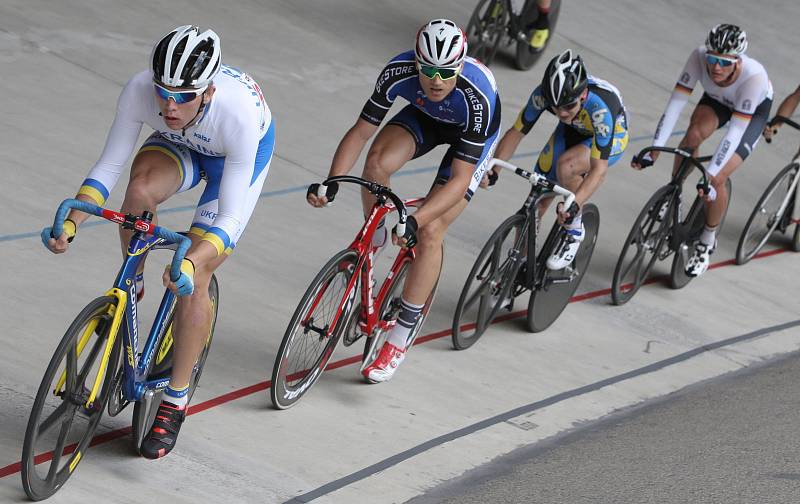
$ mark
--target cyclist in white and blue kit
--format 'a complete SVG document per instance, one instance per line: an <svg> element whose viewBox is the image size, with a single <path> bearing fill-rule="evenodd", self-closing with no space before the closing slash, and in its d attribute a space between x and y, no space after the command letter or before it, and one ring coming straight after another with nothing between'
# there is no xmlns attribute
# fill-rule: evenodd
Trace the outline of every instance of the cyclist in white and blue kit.
<svg viewBox="0 0 800 504"><path fill-rule="evenodd" d="M141 452L146 458L157 458L168 454L174 446L187 409L189 382L193 367L204 346L210 330L212 311L208 291L211 276L235 247L254 209L268 173L274 146L274 121L259 85L245 73L222 64L220 39L214 31L187 25L172 30L155 45L151 57L151 68L133 76L122 91L117 104L117 112L101 156L84 181L76 198L102 206L119 178L136 145L142 126L146 124L155 130L138 150L132 164L130 177L121 211L137 215L146 210L155 214L157 206L174 194L188 190L205 180L205 188L200 198L190 229L191 246L182 262L180 278L174 283L164 273L164 284L180 295L175 313L174 356L171 378L158 410L155 423L143 441ZM64 233L45 244L53 253L64 253L87 214L73 210L65 222ZM144 294L142 271L136 277L137 301ZM120 228L124 255L132 232Z"/></svg>
<svg viewBox="0 0 800 504"><path fill-rule="evenodd" d="M423 206L409 217L405 234L396 239L401 246L413 246L419 237L415 258L404 286L400 314L376 360L364 368L363 375L372 382L382 382L390 379L405 356L407 338L437 280L441 264L442 241L448 227L464 209L480 183L496 144L500 122L500 102L495 81L491 72L477 60L467 56L466 36L456 24L446 19L435 19L426 24L418 31L415 50L405 52L393 58L380 73L372 95L364 106L356 123L344 136L334 156L328 176L344 175L350 171L369 139L375 134L396 98L401 97L409 102L379 133L369 149L363 177L388 186L390 176L410 160L423 155L442 143L450 145L441 163L434 183ZM332 201L338 187L334 184L328 187L325 196L317 196L318 184L311 184L307 197L311 205L321 208ZM384 246L388 233L383 225L375 234L374 247ZM364 212L368 213L374 201L370 193L363 191Z"/></svg>

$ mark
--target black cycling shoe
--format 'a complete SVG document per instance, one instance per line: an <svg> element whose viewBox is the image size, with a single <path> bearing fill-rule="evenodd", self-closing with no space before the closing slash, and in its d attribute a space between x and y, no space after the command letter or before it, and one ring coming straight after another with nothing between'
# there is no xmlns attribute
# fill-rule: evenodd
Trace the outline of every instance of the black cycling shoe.
<svg viewBox="0 0 800 504"><path fill-rule="evenodd" d="M165 456L174 448L180 428L185 418L186 412L186 407L181 408L167 401L162 401L159 406L153 425L143 440L140 450L141 455L149 459L156 459Z"/></svg>

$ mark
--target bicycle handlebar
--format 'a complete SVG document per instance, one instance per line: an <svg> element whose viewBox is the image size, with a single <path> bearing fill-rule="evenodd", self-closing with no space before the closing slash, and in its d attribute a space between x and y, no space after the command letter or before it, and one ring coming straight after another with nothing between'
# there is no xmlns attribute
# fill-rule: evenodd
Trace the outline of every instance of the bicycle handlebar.
<svg viewBox="0 0 800 504"><path fill-rule="evenodd" d="M180 266L182 261L191 245L191 239L181 234L143 220L137 216L124 214L103 208L91 203L74 199L66 199L60 205L56 213L51 234L58 238L63 232L63 224L69 211L73 209L101 217L124 227L165 239L178 245L171 263L170 274L172 280L176 281L180 276Z"/></svg>
<svg viewBox="0 0 800 504"><path fill-rule="evenodd" d="M510 170L516 174L528 180L534 186L540 186L552 191L565 197L564 202L565 208L569 208L575 200L575 194L565 188L550 181L544 176L534 172L530 172L520 168L506 161L496 158L492 158L489 162L488 169L498 166Z"/></svg>
<svg viewBox="0 0 800 504"><path fill-rule="evenodd" d="M634 161L637 162L650 152L656 151L665 152L683 157L687 160L699 170L701 171L702 177L702 187L705 194L709 194L709 175L706 169L702 164L702 162L710 161L712 157L711 155L696 157L692 156L688 151L678 148L650 146L643 149L637 154L634 157Z"/></svg>
<svg viewBox="0 0 800 504"><path fill-rule="evenodd" d="M788 125L797 130L800 130L800 125L789 118L784 116L776 115L769 123L770 127L771 126L777 123L783 123Z"/></svg>
<svg viewBox="0 0 800 504"><path fill-rule="evenodd" d="M405 230L407 218L407 209L402 199L398 196L389 188L372 181L367 180L359 177L347 175L328 177L322 184L326 185L330 182L345 182L357 184L365 188L371 193L376 196L386 196L393 202L399 214L399 221L397 225L397 233L399 237L405 234Z"/></svg>

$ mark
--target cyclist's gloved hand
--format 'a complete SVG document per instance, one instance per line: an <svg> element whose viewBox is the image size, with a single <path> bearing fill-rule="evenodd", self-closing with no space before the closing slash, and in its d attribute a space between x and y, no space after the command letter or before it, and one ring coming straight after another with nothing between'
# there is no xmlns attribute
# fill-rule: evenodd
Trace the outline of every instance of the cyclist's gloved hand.
<svg viewBox="0 0 800 504"><path fill-rule="evenodd" d="M715 189L713 185L709 184L708 187L708 191L706 191L706 186L702 183L702 179L698 183L696 187L701 197L703 197L708 201L715 201L717 194Z"/></svg>
<svg viewBox="0 0 800 504"><path fill-rule="evenodd" d="M558 218L560 224L570 224L580 211L580 207L577 202L573 201L568 209L564 210L564 202L559 202L557 206L557 210Z"/></svg>
<svg viewBox="0 0 800 504"><path fill-rule="evenodd" d="M499 168L493 168L486 172L486 173L481 181L480 186L481 188L488 189L496 184L499 178Z"/></svg>
<svg viewBox="0 0 800 504"><path fill-rule="evenodd" d="M643 156L638 158L635 154L631 162L631 167L638 169L643 169L649 167L653 165L655 161L651 153L647 153Z"/></svg>
<svg viewBox="0 0 800 504"><path fill-rule="evenodd" d="M170 266L168 265L165 270L164 277L164 285L180 296L191 295L194 289L193 277L195 272L195 267L193 262L189 258L184 258L181 263L180 268L180 275L176 280L172 281L170 274Z"/></svg>
<svg viewBox="0 0 800 504"><path fill-rule="evenodd" d="M52 227L47 227L43 229L40 236L43 244L47 249L54 253L62 253L66 251L69 245L73 240L76 234L76 223L70 219L65 219L62 233L60 237L54 237Z"/></svg>
<svg viewBox="0 0 800 504"><path fill-rule="evenodd" d="M392 229L393 243L397 244L404 248L410 248L415 246L417 242L417 236L418 224L414 216L408 216L405 226L405 231L402 235L398 236L397 229L397 225Z"/></svg>
<svg viewBox="0 0 800 504"><path fill-rule="evenodd" d="M317 207L330 206L333 202L338 191L339 186L338 182L331 182L327 184L314 183L310 185L307 191L307 200L312 206Z"/></svg>

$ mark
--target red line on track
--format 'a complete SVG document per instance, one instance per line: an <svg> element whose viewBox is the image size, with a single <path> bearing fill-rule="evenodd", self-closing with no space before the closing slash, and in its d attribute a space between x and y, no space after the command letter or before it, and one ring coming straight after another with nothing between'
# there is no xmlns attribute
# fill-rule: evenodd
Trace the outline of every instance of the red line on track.
<svg viewBox="0 0 800 504"><path fill-rule="evenodd" d="M268 380L233 391L189 407L187 417L243 397L269 389L272 382ZM129 426L101 434L94 437L89 446L93 446L121 438L131 433L131 427ZM570 300L570 304L607 295L611 292L611 288L607 288L574 296ZM452 329L446 329L423 336L418 337L414 345L417 345L452 335ZM332 362L326 367L327 371L360 362L361 356L357 355ZM21 462L19 461L0 468L0 478L15 474L21 471ZM493 320L492 325L526 315L526 310L521 310L497 317ZM757 254L753 259L761 259L788 252L788 249L774 249ZM52 460L53 451L35 456L35 465ZM709 269L715 269L735 264L735 260L731 259L709 265ZM651 284L661 281L665 277L654 277L645 281L643 285ZM64 448L64 454L72 453L77 445L73 444ZM475 324L467 324L461 329L471 329Z"/></svg>

